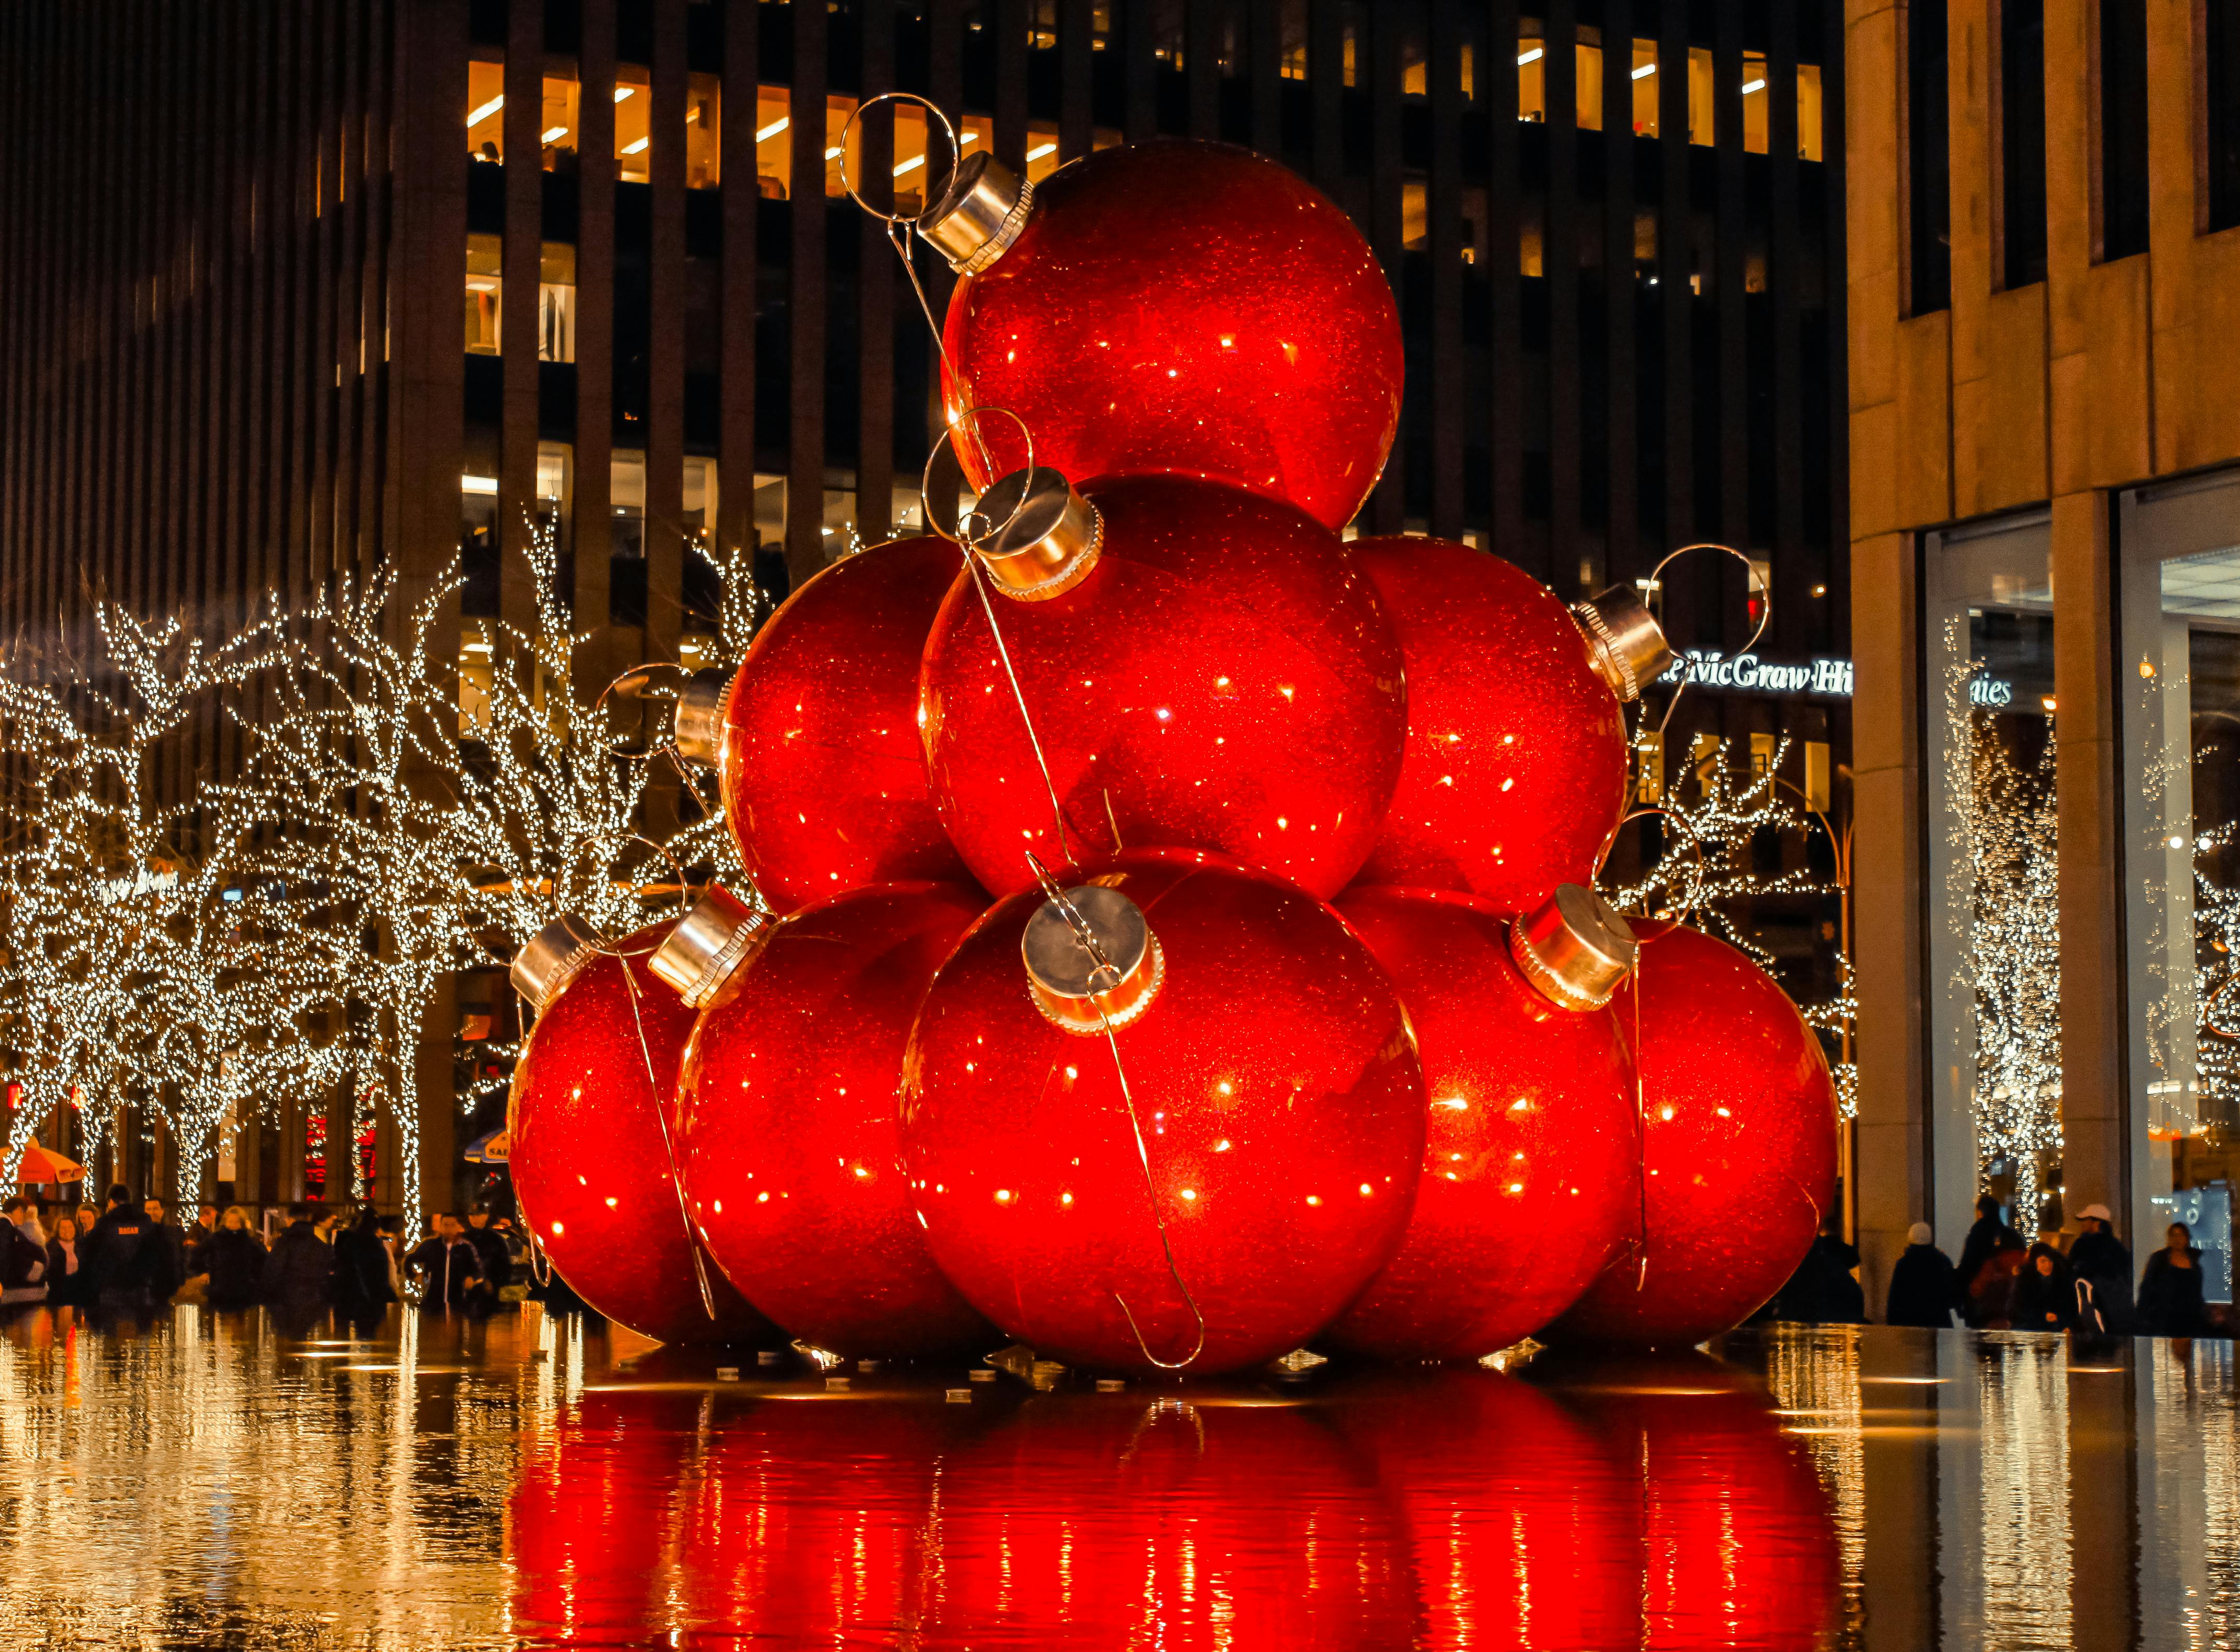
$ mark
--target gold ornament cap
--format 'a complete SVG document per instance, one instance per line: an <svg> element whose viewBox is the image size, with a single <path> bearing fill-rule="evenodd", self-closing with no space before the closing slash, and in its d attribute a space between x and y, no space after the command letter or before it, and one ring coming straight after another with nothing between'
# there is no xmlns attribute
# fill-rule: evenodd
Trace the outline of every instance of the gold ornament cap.
<svg viewBox="0 0 2240 1652"><path fill-rule="evenodd" d="M693 673L678 696L673 715L672 743L680 759L699 765L721 769L724 749L724 708L730 680L726 673L713 669Z"/></svg>
<svg viewBox="0 0 2240 1652"><path fill-rule="evenodd" d="M754 959L766 944L777 921L768 913L750 907L719 887L710 885L648 960L650 972L677 991L686 1008L705 1008L743 965Z"/></svg>
<svg viewBox="0 0 2240 1652"><path fill-rule="evenodd" d="M1046 601L1075 587L1093 570L1103 549L1102 514L1056 469L1018 470L999 479L980 497L973 515L991 531L973 548L1003 595L1022 602Z"/></svg>
<svg viewBox="0 0 2240 1652"><path fill-rule="evenodd" d="M597 956L602 938L588 921L575 914L566 914L543 927L517 952L511 963L509 976L515 989L540 1014L560 996L577 973Z"/></svg>
<svg viewBox="0 0 2240 1652"><path fill-rule="evenodd" d="M1542 996L1561 1009L1582 1012L1605 1006L1635 964L1638 943L1625 919L1592 890L1567 883L1536 909L1511 921L1509 949L1520 971Z"/></svg>
<svg viewBox="0 0 2240 1652"><path fill-rule="evenodd" d="M1032 1000L1046 1018L1063 1030L1086 1037L1123 1028L1139 1018L1156 999L1163 980L1163 956L1140 907L1123 892L1099 885L1083 885L1044 901L1030 919L1021 941Z"/></svg>
<svg viewBox="0 0 2240 1652"><path fill-rule="evenodd" d="M1672 656L1667 638L1657 621L1632 590L1619 584L1574 606L1571 610L1587 643L1590 665L1623 702L1632 702L1670 666Z"/></svg>
<svg viewBox="0 0 2240 1652"><path fill-rule="evenodd" d="M918 234L946 258L953 270L967 276L981 272L1000 257L1023 231L1032 208L1032 183L983 151L962 158L945 191L918 220Z"/></svg>

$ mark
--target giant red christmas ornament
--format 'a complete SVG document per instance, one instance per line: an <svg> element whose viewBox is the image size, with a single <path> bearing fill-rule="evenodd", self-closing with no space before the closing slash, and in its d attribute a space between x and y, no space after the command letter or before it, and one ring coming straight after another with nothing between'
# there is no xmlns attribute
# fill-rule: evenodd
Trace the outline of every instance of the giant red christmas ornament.
<svg viewBox="0 0 2240 1652"><path fill-rule="evenodd" d="M1406 1224L1424 1136L1422 1079L1400 1003L1369 952L1330 910L1283 880L1185 851L1134 851L1059 904L1033 894L1004 901L980 920L936 976L912 1034L903 1076L902 1119L906 1162L937 1262L970 1301L1007 1332L1055 1358L1098 1367L1222 1371L1285 1353L1326 1323L1390 1256ZM1077 921L1096 937L1101 963L1079 942Z"/></svg>
<svg viewBox="0 0 2240 1652"><path fill-rule="evenodd" d="M965 876L928 797L917 728L917 679L926 633L961 562L955 544L932 536L888 541L842 559L804 583L763 626L733 682L723 707L719 780L726 818L756 888L779 911L873 883Z"/></svg>
<svg viewBox="0 0 2240 1652"><path fill-rule="evenodd" d="M1807 1450L1776 1419L1774 1397L1754 1377L1700 1353L1681 1350L1650 1357L1535 1360L1529 1376L1582 1408L1615 1460L1632 1466L1642 1547L1639 1639L1577 1643L1637 1645L1648 1652L1696 1652L1709 1647L1798 1652L1823 1645L1837 1605L1839 1573L1837 1535L1821 1479Z"/></svg>
<svg viewBox="0 0 2240 1652"><path fill-rule="evenodd" d="M1636 924L1640 946L1636 971L1612 1005L1637 1060L1642 1117L1642 1197L1646 1227L1640 1261L1621 1260L1550 1330L1558 1340L1682 1348L1733 1328L1770 1297L1802 1261L1836 1195L1837 1116L1835 1092L1821 1044L1777 984L1734 948L1686 927L1651 922Z"/></svg>
<svg viewBox="0 0 2240 1652"><path fill-rule="evenodd" d="M693 1218L725 1274L756 1306L790 1332L819 1347L850 1356L983 1352L996 1334L936 1269L899 1167L895 1100L906 1038L923 989L983 903L951 887L919 883L874 886L800 910L758 939L759 956L733 969L707 972L700 996L713 998L693 1035L683 1066L683 1173Z"/></svg>
<svg viewBox="0 0 2240 1652"><path fill-rule="evenodd" d="M523 1219L566 1282L592 1308L634 1330L664 1342L730 1342L769 1336L772 1329L702 1256L716 1314L705 1310L663 1130L674 1131L673 1102L679 1065L694 1017L646 969L645 959L669 929L657 925L603 950L581 921L568 917L547 928L514 960L513 981L538 1012L514 1071L509 1102L510 1171Z"/></svg>
<svg viewBox="0 0 2240 1652"><path fill-rule="evenodd" d="M943 823L976 877L1000 894L1031 883L1027 850L1050 865L1087 864L1124 843L1203 848L1280 874L1325 896L1350 880L1374 842L1400 764L1405 711L1399 650L1370 585L1337 538L1289 506L1218 484L1168 476L1116 480L1083 496L1040 474L1023 505L991 503L1025 478L1008 478L982 507L1011 531L983 548L1011 669L1007 672L971 579L959 576L925 645L920 713L928 770ZM1016 675L1066 819L1066 842L1058 842L1050 794L1010 685Z"/></svg>
<svg viewBox="0 0 2240 1652"><path fill-rule="evenodd" d="M1108 150L1077 161L1032 188L983 156L967 156L949 192L929 210L922 230L963 273L946 320L943 394L952 417L970 408L1004 408L1032 431L1033 461L1079 478L1157 472L1211 477L1290 503L1333 530L1349 522L1377 479L1393 440L1401 404L1403 363L1397 308L1375 256L1343 212L1285 167L1240 149L1195 142L1164 142ZM976 486L1028 463L1026 443L1010 418L963 423L952 439ZM976 422L993 463L988 469L970 433Z"/></svg>
<svg viewBox="0 0 2240 1652"><path fill-rule="evenodd" d="M1633 1221L1630 1196L1637 1146L1631 1075L1617 1023L1603 1005L1633 957L1633 940L1623 921L1586 890L1570 885L1515 929L1487 902L1462 894L1357 887L1337 903L1394 982L1415 1031L1429 1104L1425 1152L1415 1210L1400 1251L1321 1340L1323 1344L1393 1359L1473 1359L1530 1336L1570 1305L1610 1261Z"/></svg>
<svg viewBox="0 0 2240 1652"><path fill-rule="evenodd" d="M1361 875L1365 883L1470 889L1513 913L1543 900L1561 883L1591 883L1603 845L1620 819L1627 796L1627 738L1619 696L1596 663L1607 659L1552 591L1503 559L1448 541L1404 536L1356 541L1354 552L1377 587L1402 647L1409 687L1406 755L1382 834Z"/></svg>

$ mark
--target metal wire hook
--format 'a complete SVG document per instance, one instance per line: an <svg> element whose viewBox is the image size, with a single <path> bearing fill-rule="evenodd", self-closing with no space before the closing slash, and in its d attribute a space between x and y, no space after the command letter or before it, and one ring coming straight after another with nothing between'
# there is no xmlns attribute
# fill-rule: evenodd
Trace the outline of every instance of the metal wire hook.
<svg viewBox="0 0 2240 1652"><path fill-rule="evenodd" d="M844 124L839 141L841 180L849 198L867 213L892 227L919 224L933 203L947 194L962 161L962 148L954 125L938 105L922 95L906 91L892 91L865 100L852 112ZM950 157L948 174L940 190L927 190L923 198L926 203L917 215L885 213L867 204L849 176L849 139L857 121L870 110L881 103L902 101L920 104L943 127L949 142Z"/></svg>

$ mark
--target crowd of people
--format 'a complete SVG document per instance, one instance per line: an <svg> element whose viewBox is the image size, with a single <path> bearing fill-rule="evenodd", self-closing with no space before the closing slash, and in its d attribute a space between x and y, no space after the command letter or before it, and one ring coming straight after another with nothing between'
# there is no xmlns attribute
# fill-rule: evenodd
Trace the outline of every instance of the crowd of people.
<svg viewBox="0 0 2240 1652"><path fill-rule="evenodd" d="M334 1309L351 1319L378 1316L387 1305L411 1296L430 1307L477 1309L520 1298L515 1282L527 1279L521 1243L509 1219L479 1208L463 1218L445 1213L417 1244L407 1242L403 1219L348 1203L293 1203L269 1236L243 1206L199 1205L190 1223L182 1225L159 1197L137 1198L122 1184L110 1187L104 1207L50 1205L23 1196L8 1199L0 1229L0 1302L129 1310L188 1300L226 1309L263 1305L310 1314Z"/></svg>
<svg viewBox="0 0 2240 1652"><path fill-rule="evenodd" d="M2045 1231L2029 1242L2005 1220L1999 1200L1983 1195L1957 1263L1937 1246L1929 1223L1913 1223L1906 1249L1893 1268L1883 1317L1889 1324L1940 1329L1952 1326L2102 1336L2196 1336L2207 1331L2201 1251L2184 1222L2172 1222L2134 1281L2132 1257L2104 1204L2087 1205L2078 1215L2077 1234ZM1831 1220L1772 1306L1772 1317L1810 1322L1857 1322L1866 1319L1864 1294L1854 1273L1860 1257Z"/></svg>

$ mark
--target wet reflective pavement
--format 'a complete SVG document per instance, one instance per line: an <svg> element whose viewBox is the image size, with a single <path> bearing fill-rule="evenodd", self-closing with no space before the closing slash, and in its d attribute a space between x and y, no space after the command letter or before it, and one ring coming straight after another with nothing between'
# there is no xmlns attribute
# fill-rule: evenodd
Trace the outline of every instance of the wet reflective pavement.
<svg viewBox="0 0 2240 1652"><path fill-rule="evenodd" d="M0 1647L537 1647L542 1646L1130 1649L2240 1648L2240 1415L2230 1342L2081 1344L2020 1335L1768 1328L1683 1357L1586 1361L1542 1354L1508 1369L1334 1370L1189 1389L905 1370L820 1370L798 1356L682 1354L530 1308L480 1322L396 1314L363 1339L337 1327L294 1336L267 1315L180 1308L145 1325L96 1325L41 1309L14 1317L0 1342Z"/></svg>

